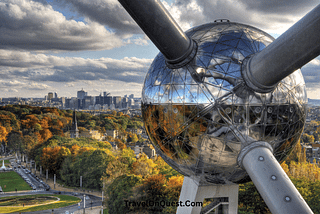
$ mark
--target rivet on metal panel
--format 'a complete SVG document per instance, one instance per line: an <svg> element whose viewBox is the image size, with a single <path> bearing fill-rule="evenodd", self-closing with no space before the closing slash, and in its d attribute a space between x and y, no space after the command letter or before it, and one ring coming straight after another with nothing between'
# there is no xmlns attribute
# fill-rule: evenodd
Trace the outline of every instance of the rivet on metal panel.
<svg viewBox="0 0 320 214"><path fill-rule="evenodd" d="M291 200L292 199L288 196L286 196L285 199L286 202L290 202Z"/></svg>

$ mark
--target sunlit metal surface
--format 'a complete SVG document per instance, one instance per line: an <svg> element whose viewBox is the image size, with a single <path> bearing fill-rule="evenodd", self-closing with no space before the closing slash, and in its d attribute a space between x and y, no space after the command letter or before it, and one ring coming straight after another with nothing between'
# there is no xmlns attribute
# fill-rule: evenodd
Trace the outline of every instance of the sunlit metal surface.
<svg viewBox="0 0 320 214"><path fill-rule="evenodd" d="M204 181L220 184L227 183L240 183L248 181L248 174L237 164L237 158L242 148L254 141L267 141L272 147L277 161L283 161L298 141L304 126L306 99L305 84L300 70L298 70L280 82L276 89L272 93L262 94L251 91L245 85L241 77L241 65L246 57L260 51L272 42L273 38L261 30L245 25L227 22L229 23L213 23L195 27L185 33L198 44L198 51L196 57L188 65L178 69L168 69L165 59L161 53L156 57L150 68L146 77L142 93L142 110L147 132L157 151L167 163L184 175L197 176Z"/></svg>

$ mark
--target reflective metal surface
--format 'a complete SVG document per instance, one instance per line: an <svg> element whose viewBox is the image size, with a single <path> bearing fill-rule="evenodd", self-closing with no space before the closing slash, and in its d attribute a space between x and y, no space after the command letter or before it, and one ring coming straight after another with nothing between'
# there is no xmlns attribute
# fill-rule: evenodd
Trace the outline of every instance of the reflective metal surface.
<svg viewBox="0 0 320 214"><path fill-rule="evenodd" d="M203 181L220 184L227 183L240 183L248 181L248 174L237 164L237 158L242 148L252 141L266 141L272 146L276 159L281 162L285 159L299 139L304 126L305 116L306 95L304 80L299 70L282 80L273 92L265 94L256 93L247 88L241 77L241 65L246 57L260 51L272 42L273 38L267 34L255 28L246 25L230 23L213 23L195 27L185 33L198 44L198 53L191 63L179 69L169 69L166 65L165 58L161 53L156 57L149 70L145 80L142 95L142 110L147 132L157 151L169 165L185 175L198 177Z"/></svg>
<svg viewBox="0 0 320 214"><path fill-rule="evenodd" d="M271 92L277 84L281 80L306 64L316 57L320 55L320 39L319 35L320 29L320 4L316 7L275 40L272 44L259 53L254 55L247 60L243 67L243 74L247 85L255 91L262 92Z"/></svg>
<svg viewBox="0 0 320 214"><path fill-rule="evenodd" d="M163 4L158 0L118 0L121 4L155 45L166 58L167 62L175 68L179 68L187 64L194 56L196 50L196 46L194 42L185 34L179 26L174 20L170 14L165 8Z"/></svg>

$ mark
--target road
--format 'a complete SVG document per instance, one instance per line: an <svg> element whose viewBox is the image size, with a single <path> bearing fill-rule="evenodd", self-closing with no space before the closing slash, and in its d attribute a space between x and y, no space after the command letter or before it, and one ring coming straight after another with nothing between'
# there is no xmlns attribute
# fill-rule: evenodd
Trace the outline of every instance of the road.
<svg viewBox="0 0 320 214"><path fill-rule="evenodd" d="M53 214L51 213L58 214L65 214L67 210L71 214L76 211L83 210L84 206L84 194L82 193L58 191L50 189L49 185L45 183L23 166L19 165L15 162L11 162L11 166L16 169L14 170L34 189L29 191L23 191L4 193L0 193L0 197L15 196L31 195L40 194L57 194L70 195L78 197L81 199L80 206L78 204L52 210L47 210L32 212L24 212L24 214ZM101 198L94 195L89 194L85 194L86 196L85 204L86 210L91 209L91 207L101 207L102 203Z"/></svg>
<svg viewBox="0 0 320 214"><path fill-rule="evenodd" d="M50 214L54 213L55 214L65 214L67 210L70 214L74 212L79 210L83 210L84 206L83 207L84 201L84 196L82 195L75 195L78 193L70 192L61 192L62 195L70 195L78 197L81 199L80 206L80 208L78 204L60 208L56 209L52 212L52 210L46 210L31 212L22 212L25 214ZM40 194L59 194L59 192L51 190L47 191L29 191L13 193L4 193L0 195L0 197L15 196L31 195ZM101 197L99 197L92 195L86 194L86 201L85 199L86 205L86 210L92 209L90 208L92 207L100 207L102 206Z"/></svg>

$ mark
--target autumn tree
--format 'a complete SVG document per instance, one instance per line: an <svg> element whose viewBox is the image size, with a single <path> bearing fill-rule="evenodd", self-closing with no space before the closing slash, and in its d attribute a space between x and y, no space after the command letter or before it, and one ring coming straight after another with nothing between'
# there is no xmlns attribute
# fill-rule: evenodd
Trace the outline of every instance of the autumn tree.
<svg viewBox="0 0 320 214"><path fill-rule="evenodd" d="M138 176L144 177L143 178L153 174L158 174L159 170L156 168L156 164L154 163L152 159L150 159L143 153L132 165L132 173Z"/></svg>
<svg viewBox="0 0 320 214"><path fill-rule="evenodd" d="M71 154L69 149L63 146L57 146L53 147L46 147L42 149L42 154L40 158L41 161L41 165L45 167L44 168L49 170L51 172L58 172L58 171L61 167L62 161L63 163L64 158Z"/></svg>
<svg viewBox="0 0 320 214"><path fill-rule="evenodd" d="M36 138L34 135L30 136L31 135L25 135L24 137L23 135L22 143L23 147L21 148L26 152L29 157L33 159L35 158L35 154L33 148L35 147L36 143L37 143Z"/></svg>
<svg viewBox="0 0 320 214"><path fill-rule="evenodd" d="M7 144L8 148L12 149L16 151L18 150L21 151L21 147L23 142L23 137L21 132L16 131L12 131L8 134L7 139Z"/></svg>
<svg viewBox="0 0 320 214"><path fill-rule="evenodd" d="M4 127L0 125L0 142L5 141L7 137L8 133L7 129Z"/></svg>
<svg viewBox="0 0 320 214"><path fill-rule="evenodd" d="M141 184L141 178L137 176L128 174L124 174L114 179L111 186L110 184L106 189L106 196L105 202L107 206L109 213L127 213L134 212L134 207L126 206L126 202L124 201L129 201L140 200L138 199L140 198L134 197L134 188L140 184Z"/></svg>

